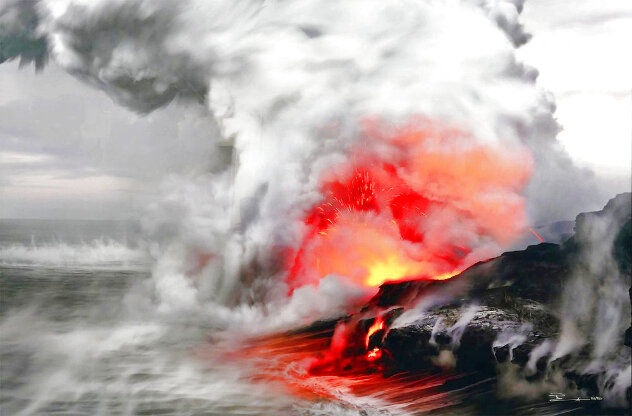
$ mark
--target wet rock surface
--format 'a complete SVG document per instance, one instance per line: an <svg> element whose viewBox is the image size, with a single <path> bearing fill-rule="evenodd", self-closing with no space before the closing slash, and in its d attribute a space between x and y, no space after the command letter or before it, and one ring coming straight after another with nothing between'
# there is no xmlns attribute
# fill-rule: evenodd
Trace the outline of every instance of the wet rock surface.
<svg viewBox="0 0 632 416"><path fill-rule="evenodd" d="M577 219L574 236L561 245L544 243L519 251L505 253L499 257L473 266L454 278L446 281L409 281L384 284L367 308L385 308L400 305L410 309L422 303L423 308L406 312L413 318L397 320L381 340L381 346L388 351L393 365L402 370L413 371L437 367L451 367L463 371L478 371L495 375L500 364L510 363L516 365L527 379L532 381L541 379L545 371L552 368L563 376L570 385L587 394L598 395L606 375L605 370L576 371L590 361L591 346L587 344L579 353L551 360L552 348L560 333L560 299L565 285L575 270L582 247L599 218L610 216L619 230L612 248L612 254L622 275L629 283L632 259L630 223L630 194L623 194L610 201L602 211L580 214ZM619 337L621 343L632 348L632 326ZM439 302L423 302L424 299L439 299ZM628 405L631 393L628 388ZM632 304L632 288L629 298Z"/></svg>
<svg viewBox="0 0 632 416"><path fill-rule="evenodd" d="M481 306L476 309L471 320L460 327L458 319L464 313L462 309L454 307L445 307L426 312L423 318L405 326L391 328L384 339L383 346L390 351L397 366L404 370L419 369L434 365L440 350L448 350L454 353L456 366L461 370L476 370L494 373L496 364L509 361L525 366L531 351L546 339L554 335L558 329L557 320L548 312L534 306L529 318L538 317L536 325L516 311L487 306ZM529 306L523 305L526 310Z"/></svg>
<svg viewBox="0 0 632 416"><path fill-rule="evenodd" d="M620 194L610 201L602 211L580 214L576 221L575 234L562 244L543 243L528 247L524 250L505 253L496 258L476 264L453 278L441 281L416 280L388 283L381 286L378 293L357 313L334 319L316 322L293 332L314 337L332 339L341 325L348 329L347 355L362 358L367 351L378 347L381 357L372 370L381 369L386 377L401 372L411 374L457 373L472 378L474 385L483 380L497 380L496 388L520 392L537 390L540 401L553 388L564 385L564 391L580 396L597 397L616 383L621 371L613 373L611 369L624 370L629 365L632 343L632 326L626 330L628 322L614 338L616 345L609 351L610 368L595 358L595 343L599 342L589 327L597 322L589 319L583 323L582 343L570 352L556 353L562 330L563 300L568 301L568 287L579 272L591 274L588 280L595 295L589 294L592 305L579 307L594 315L596 306L603 305L591 301L600 298L599 286L609 279L608 273L615 274L630 286L632 266L632 194ZM621 397L607 406L591 402L572 410L573 414L629 414L632 392L628 386ZM519 395L504 401L491 400L492 408L480 407L490 414L508 414L525 397ZM607 256L612 267L592 270L583 253L595 247ZM595 236L609 226L608 242L595 241ZM385 323L384 328L368 334L369 329L379 318ZM507 412L503 413L495 405L508 404ZM632 303L632 289L622 288ZM513 383L527 383L531 386L507 387ZM623 309L632 310L628 303Z"/></svg>
<svg viewBox="0 0 632 416"><path fill-rule="evenodd" d="M388 283L381 286L377 295L370 301L370 305L378 307L387 307L395 305L411 305L423 297L439 292L452 292L459 298L463 300L475 298L486 304L504 307L522 300L530 300L545 304L558 299L561 292L563 282L571 272L572 253L557 244L549 243L542 243L535 246L529 246L526 250L504 253L500 257L476 264L457 276L446 281L436 281L418 280Z"/></svg>

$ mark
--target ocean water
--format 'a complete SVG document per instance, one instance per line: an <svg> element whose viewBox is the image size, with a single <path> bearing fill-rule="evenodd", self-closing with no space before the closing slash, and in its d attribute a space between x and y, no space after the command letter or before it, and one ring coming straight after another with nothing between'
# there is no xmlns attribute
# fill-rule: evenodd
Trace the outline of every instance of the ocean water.
<svg viewBox="0 0 632 416"><path fill-rule="evenodd" d="M481 408L493 402L495 380L457 374L395 375L386 376L378 372L316 376L308 375L301 363L312 355L328 347L329 337L308 337L271 334L257 340L218 324L211 314L165 314L152 307L152 260L136 223L89 221L47 221L1 220L0 225L0 415L306 415L342 415L480 414ZM538 407L500 407L515 414L561 414L567 411L542 402Z"/></svg>
<svg viewBox="0 0 632 416"><path fill-rule="evenodd" d="M81 221L13 221L3 220L0 225L0 376L2 383L0 415L212 414L253 414L278 405L255 389L245 392L237 369L209 369L214 364L193 359L191 351L197 345L203 344L213 328L202 322L167 322L135 309L128 296L150 279L150 258L144 250L135 224L116 222ZM238 396L248 396L246 403Z"/></svg>
<svg viewBox="0 0 632 416"><path fill-rule="evenodd" d="M360 398L347 394L348 386L332 383L323 387L328 393L304 395L291 390L283 379L301 376L278 366L262 366L260 357L227 358L239 343L234 334L218 328L209 317L162 315L151 308L151 260L136 224L122 222L84 221L1 220L0 226L0 415L267 415L392 414L379 406L381 400L369 397Z"/></svg>

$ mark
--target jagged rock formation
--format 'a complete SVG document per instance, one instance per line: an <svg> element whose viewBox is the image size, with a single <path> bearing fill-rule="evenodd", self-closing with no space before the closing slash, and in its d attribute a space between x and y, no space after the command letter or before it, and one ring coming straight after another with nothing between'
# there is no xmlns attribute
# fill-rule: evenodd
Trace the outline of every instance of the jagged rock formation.
<svg viewBox="0 0 632 416"><path fill-rule="evenodd" d="M473 266L458 276L448 281L414 281L390 283L382 286L367 308L390 308L398 306L410 308L417 304L425 305L412 322L403 315L377 343L387 351L393 365L404 370L415 370L440 365L456 366L460 370L473 370L496 374L498 363L510 362L518 366L529 381L542 378L547 369L553 368L564 375L570 385L589 394L598 395L607 382L604 371L578 371L577 368L584 368L591 359L591 347L589 343L574 354L551 358L554 346L560 333L560 311L562 295L569 281L586 260L586 250L594 250L613 241L612 246L604 249L604 256L611 256L628 286L632 267L630 193L619 195L610 201L602 211L580 214L576 219L575 235L562 244L543 243L520 251L505 253L499 257ZM632 346L632 326L616 338L620 344ZM608 227L614 227L616 238L610 240L594 241ZM594 269L590 263L584 273L617 272L606 268ZM630 404L630 388L626 397ZM439 299L424 303L424 299Z"/></svg>

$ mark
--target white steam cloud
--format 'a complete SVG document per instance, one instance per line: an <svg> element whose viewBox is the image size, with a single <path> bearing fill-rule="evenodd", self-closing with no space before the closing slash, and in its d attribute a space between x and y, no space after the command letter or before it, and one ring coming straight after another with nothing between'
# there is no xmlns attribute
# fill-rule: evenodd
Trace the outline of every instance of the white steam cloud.
<svg viewBox="0 0 632 416"><path fill-rule="evenodd" d="M584 346L589 345L589 360L576 365L579 374L598 374L598 386L608 403L619 406L626 406L626 392L630 387L630 367L632 359L629 349L623 342L624 334L630 323L631 307L628 291L632 283L630 277L629 271L623 270L615 255L625 245L621 238L629 238L631 193L619 195L608 203L603 212L582 214L578 217L574 239L579 251L577 263L571 280L567 283L563 294L561 308L561 331L558 342L549 361L572 354L577 354ZM624 226L629 230L627 235Z"/></svg>
<svg viewBox="0 0 632 416"><path fill-rule="evenodd" d="M403 1L353 0L342 2L317 1L195 0L54 0L29 1L1 0L0 5L0 36L5 42L0 61L19 58L24 62L35 61L39 66L49 57L75 76L107 92L119 102L139 112L149 112L175 99L192 100L206 105L218 128L207 133L223 157L215 159L207 174L193 178L172 178L164 184L164 199L151 206L143 224L152 241L156 298L164 310L184 310L204 304L231 305L280 300L286 292L281 277L278 249L297 246L303 233L302 212L319 200L318 181L323 170L346 159L348 148L360 138L361 123L370 116L398 125L417 115L457 127L490 145L527 146L535 156L535 171L526 193L530 219L537 221L556 218L576 195L586 195L591 182L582 172L569 173L573 165L554 140L558 127L553 118L554 103L533 85L537 72L516 61L515 48L528 39L518 20L523 1ZM565 201L552 199L550 195L564 195ZM315 292L330 293L329 287Z"/></svg>

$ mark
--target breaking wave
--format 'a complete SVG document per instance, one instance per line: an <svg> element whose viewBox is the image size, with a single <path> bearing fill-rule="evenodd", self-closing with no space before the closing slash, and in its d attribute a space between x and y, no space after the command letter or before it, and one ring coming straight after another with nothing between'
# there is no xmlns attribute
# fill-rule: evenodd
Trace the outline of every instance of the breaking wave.
<svg viewBox="0 0 632 416"><path fill-rule="evenodd" d="M13 244L0 246L0 265L4 266L21 267L37 266L42 267L67 267L90 268L103 268L118 267L125 268L130 267L134 268L147 266L149 262L149 256L141 247L132 247L110 239L100 238L86 243L70 244L63 242L40 244Z"/></svg>

